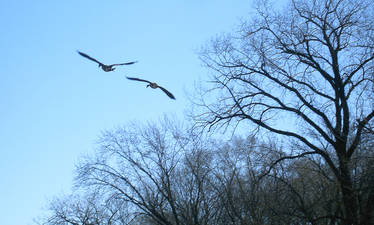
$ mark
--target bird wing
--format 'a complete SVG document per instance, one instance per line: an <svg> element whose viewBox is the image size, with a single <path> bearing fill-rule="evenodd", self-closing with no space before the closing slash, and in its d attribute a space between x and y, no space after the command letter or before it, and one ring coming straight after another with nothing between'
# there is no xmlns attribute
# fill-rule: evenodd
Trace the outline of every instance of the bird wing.
<svg viewBox="0 0 374 225"><path fill-rule="evenodd" d="M126 77L127 79L132 80L144 82L151 83L150 81L137 78L130 77Z"/></svg>
<svg viewBox="0 0 374 225"><path fill-rule="evenodd" d="M78 53L82 56L95 62L101 65L104 65L102 63L95 59L82 52L78 51Z"/></svg>
<svg viewBox="0 0 374 225"><path fill-rule="evenodd" d="M164 88L160 86L158 86L161 90L167 94L170 98L175 100L175 99L174 95Z"/></svg>
<svg viewBox="0 0 374 225"><path fill-rule="evenodd" d="M130 62L117 64L113 64L109 66L118 66L125 65L129 65L139 62L137 61L134 61Z"/></svg>

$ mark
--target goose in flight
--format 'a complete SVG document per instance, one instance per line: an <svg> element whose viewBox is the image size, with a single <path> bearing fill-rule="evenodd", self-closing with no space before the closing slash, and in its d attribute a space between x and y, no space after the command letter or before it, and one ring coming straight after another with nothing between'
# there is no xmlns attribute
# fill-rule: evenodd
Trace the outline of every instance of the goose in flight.
<svg viewBox="0 0 374 225"><path fill-rule="evenodd" d="M145 87L150 87L154 89L159 88L170 97L170 98L175 100L175 98L172 93L171 93L167 90L164 88L153 82L150 82L150 81L137 78L130 77L126 77L127 79L132 80L144 82L148 83L149 84Z"/></svg>
<svg viewBox="0 0 374 225"><path fill-rule="evenodd" d="M93 58L82 52L78 51L77 51L80 55L95 62L99 64L98 66L100 67L106 72L114 71L115 70L114 66L129 65L136 63L137 61L130 62L117 64L106 65L100 62L94 58Z"/></svg>

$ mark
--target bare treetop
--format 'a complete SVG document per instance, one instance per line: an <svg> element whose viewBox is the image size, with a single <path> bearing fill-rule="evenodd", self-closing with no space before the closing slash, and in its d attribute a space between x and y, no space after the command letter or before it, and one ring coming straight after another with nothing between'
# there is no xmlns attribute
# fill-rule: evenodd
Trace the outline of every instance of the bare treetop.
<svg viewBox="0 0 374 225"><path fill-rule="evenodd" d="M352 187L352 178L349 170L349 162L359 143L365 127L373 124L374 112L374 28L374 1L323 0L293 0L282 13L272 10L268 1L261 1L257 8L257 16L242 24L241 30L233 35L225 35L212 42L210 46L201 52L201 58L205 65L215 71L212 80L213 86L208 89L199 103L204 110L195 117L202 127L214 128L238 124L242 121L249 121L258 128L285 137L291 138L298 147L298 152L276 160L276 163L286 159L293 159L312 154L320 154L340 181L345 205L353 205L351 209L347 209L347 218L347 224L353 224L358 217ZM334 154L330 153L333 148Z"/></svg>
<svg viewBox="0 0 374 225"><path fill-rule="evenodd" d="M278 123L278 119L293 117L300 119L303 123L307 123L314 133L321 135L331 143L336 140L335 135L343 135L347 138L350 117L364 121L367 116L373 117L373 69L374 47L371 41L374 37L373 17L369 13L369 2L361 1L353 3L349 1L293 1L287 13L271 13L268 8L259 8L259 17L243 25L238 37L228 35L216 40L211 47L202 52L201 57L206 64L217 72L213 80L217 85L226 89L226 95L219 104L226 103L232 107L209 107L212 113L204 115L210 126L227 122L232 119L232 115L238 118L247 118L267 129ZM353 110L347 110L348 105L359 103L361 107L357 107ZM284 134L281 130L272 130L279 133Z"/></svg>

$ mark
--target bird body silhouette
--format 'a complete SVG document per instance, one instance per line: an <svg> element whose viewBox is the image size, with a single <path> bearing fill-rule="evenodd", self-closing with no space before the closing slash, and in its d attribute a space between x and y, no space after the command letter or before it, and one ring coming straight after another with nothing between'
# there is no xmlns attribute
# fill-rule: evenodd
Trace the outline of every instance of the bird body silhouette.
<svg viewBox="0 0 374 225"><path fill-rule="evenodd" d="M157 83L151 82L147 80L131 77L125 77L130 80L145 82L148 83L147 88L150 87L154 89L160 88L164 93L170 97L170 98L175 100L175 99L174 95L164 88L158 85Z"/></svg>
<svg viewBox="0 0 374 225"><path fill-rule="evenodd" d="M98 66L102 68L103 71L108 72L113 71L115 70L115 66L128 65L130 65L135 63L138 61L135 61L124 63L115 64L107 65L104 64L84 53L79 51L77 51L80 55L99 64Z"/></svg>

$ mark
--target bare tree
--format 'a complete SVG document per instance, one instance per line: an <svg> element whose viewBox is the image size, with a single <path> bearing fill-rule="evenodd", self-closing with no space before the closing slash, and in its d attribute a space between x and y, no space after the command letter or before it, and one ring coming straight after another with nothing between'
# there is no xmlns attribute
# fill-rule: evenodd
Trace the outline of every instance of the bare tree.
<svg viewBox="0 0 374 225"><path fill-rule="evenodd" d="M54 199L49 206L49 215L40 220L39 224L71 224L75 225L118 224L136 225L141 224L188 224L192 225L229 224L235 225L258 224L309 224L318 225L337 224L342 218L341 194L337 180L327 164L317 155L309 155L301 159L275 161L285 155L278 141L262 142L253 137L247 138L234 137L228 141L206 139L187 135L171 130L169 125L162 127L152 124L148 126L127 126L103 133L101 137L98 151L94 157L86 159L78 165L77 189L73 195ZM352 157L352 171L354 183L359 196L358 202L360 209L370 215L374 193L373 166L373 137L366 137L366 142L362 141ZM163 142L165 150L159 150Z"/></svg>
<svg viewBox="0 0 374 225"><path fill-rule="evenodd" d="M264 150L261 145L259 148L257 141L253 138L243 139L235 136L232 140L219 144L215 151L216 156L215 161L214 174L216 178L216 183L212 186L218 189L220 202L220 206L222 209L221 215L217 224L238 224L242 225L249 224L270 224L271 218L265 213L266 209L264 198L265 193L264 188L260 182L258 182L258 178L261 174L261 166L257 160L256 149L260 149Z"/></svg>
<svg viewBox="0 0 374 225"><path fill-rule="evenodd" d="M114 199L125 202L131 207L133 215L142 215L133 221L145 221L149 224L177 225L182 224L210 224L214 213L214 205L216 197L209 187L210 161L209 149L205 149L203 143L192 134L184 133L183 129L175 125L175 121L166 120L159 124L151 123L146 126L136 124L124 126L113 131L103 132L100 138L97 155L82 162L78 167L77 186L87 188L98 191L109 200Z"/></svg>
<svg viewBox="0 0 374 225"><path fill-rule="evenodd" d="M50 214L38 220L38 224L49 225L64 225L68 224L75 225L112 225L127 224L132 220L132 215L128 214L128 210L127 205L123 202L117 201L114 199L107 201L95 192L89 192L83 195L75 194L53 199L50 203L49 208Z"/></svg>
<svg viewBox="0 0 374 225"><path fill-rule="evenodd" d="M243 23L239 33L223 35L212 42L211 46L202 51L201 60L214 71L212 87L204 93L204 97L200 103L204 111L196 116L196 120L204 127L211 129L244 121L249 121L261 131L267 131L280 136L290 138L294 151L287 152L273 161L269 167L269 171L278 163L284 160L301 158L310 155L318 155L327 164L337 180L342 198L343 224L368 224L372 221L373 211L367 212L359 207L360 194L355 185L352 172L352 157L356 151L366 127L374 120L374 30L373 1L369 0L350 1L346 0L292 0L284 12L280 13L272 10L268 1L262 1L257 10L257 17L248 22ZM368 207L372 209L373 201Z"/></svg>
<svg viewBox="0 0 374 225"><path fill-rule="evenodd" d="M306 160L281 161L274 166L271 172L264 175L263 171L267 170L267 166L273 163L273 158L277 158L281 153L281 146L272 143L260 142L254 138L244 139L236 137L232 140L220 145L216 150L216 166L213 172L218 183L212 186L218 189L221 208L223 209L219 224L315 224L333 224L339 217L340 208L337 202L341 199L335 195L337 186L332 174L323 164L319 164L314 160L310 159Z"/></svg>
<svg viewBox="0 0 374 225"><path fill-rule="evenodd" d="M182 163L178 166L178 172L174 180L176 182L173 191L176 193L178 205L178 211L182 218L182 224L191 225L203 225L214 224L218 216L218 195L213 186L213 181L214 179L212 169L212 164L215 158L209 148L203 148L196 146L192 149L191 149L186 153Z"/></svg>

